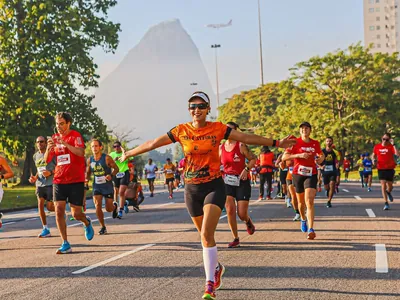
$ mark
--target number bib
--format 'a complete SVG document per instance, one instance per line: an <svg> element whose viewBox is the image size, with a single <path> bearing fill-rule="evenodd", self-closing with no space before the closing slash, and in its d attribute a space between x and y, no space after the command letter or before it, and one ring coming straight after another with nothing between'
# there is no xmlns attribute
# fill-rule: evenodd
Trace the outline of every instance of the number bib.
<svg viewBox="0 0 400 300"><path fill-rule="evenodd" d="M304 176L312 176L313 167L312 169L312 167L308 167L300 165L298 169L298 174Z"/></svg>
<svg viewBox="0 0 400 300"><path fill-rule="evenodd" d="M324 172L332 172L333 170L333 165L326 165L324 170L326 171Z"/></svg>
<svg viewBox="0 0 400 300"><path fill-rule="evenodd" d="M119 179L124 177L125 176L125 172L120 172L116 174L116 178L118 178Z"/></svg>
<svg viewBox="0 0 400 300"><path fill-rule="evenodd" d="M65 155L61 155L57 156L57 165L66 165L71 163L71 161L70 154L63 154Z"/></svg>
<svg viewBox="0 0 400 300"><path fill-rule="evenodd" d="M172 169L167 169L166 173L169 174L173 174L173 173Z"/></svg>
<svg viewBox="0 0 400 300"><path fill-rule="evenodd" d="M347 169L346 167L345 172L349 172L350 171L348 167Z"/></svg>
<svg viewBox="0 0 400 300"><path fill-rule="evenodd" d="M45 170L46 172L46 167L42 166L44 167L38 167L37 170L39 175L41 176L42 175Z"/></svg>
<svg viewBox="0 0 400 300"><path fill-rule="evenodd" d="M232 186L239 186L240 184L240 178L238 176L232 175L225 175L224 180L225 184Z"/></svg>
<svg viewBox="0 0 400 300"><path fill-rule="evenodd" d="M106 177L107 176L95 176L95 183L98 184L105 184L107 182Z"/></svg>
<svg viewBox="0 0 400 300"><path fill-rule="evenodd" d="M372 170L372 168L370 167L365 167L364 170L366 172L371 172Z"/></svg>

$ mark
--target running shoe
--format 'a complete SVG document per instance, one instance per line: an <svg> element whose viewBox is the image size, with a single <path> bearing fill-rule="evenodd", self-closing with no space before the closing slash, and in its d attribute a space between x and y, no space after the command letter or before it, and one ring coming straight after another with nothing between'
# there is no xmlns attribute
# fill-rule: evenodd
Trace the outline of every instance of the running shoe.
<svg viewBox="0 0 400 300"><path fill-rule="evenodd" d="M296 213L295 218L294 216L293 221L300 221L301 219L300 214Z"/></svg>
<svg viewBox="0 0 400 300"><path fill-rule="evenodd" d="M291 201L291 199L289 198L286 199L286 204L287 208L292 208Z"/></svg>
<svg viewBox="0 0 400 300"><path fill-rule="evenodd" d="M224 207L223 206L222 212L226 212L226 208Z"/></svg>
<svg viewBox="0 0 400 300"><path fill-rule="evenodd" d="M215 300L216 298L215 290L214 286L214 282L211 281L207 281L205 288L205 290L204 294L202 298L208 300Z"/></svg>
<svg viewBox="0 0 400 300"><path fill-rule="evenodd" d="M228 248L236 248L240 246L240 243L239 238L235 238L233 241L228 244Z"/></svg>
<svg viewBox="0 0 400 300"><path fill-rule="evenodd" d="M266 200L272 200L272 198L273 197L267 196Z"/></svg>
<svg viewBox="0 0 400 300"><path fill-rule="evenodd" d="M69 243L70 242L64 241L60 248L57 250L56 254L64 254L71 253L72 251L71 247Z"/></svg>
<svg viewBox="0 0 400 300"><path fill-rule="evenodd" d="M75 218L71 216L69 219L71 221L75 221Z"/></svg>
<svg viewBox="0 0 400 300"><path fill-rule="evenodd" d="M389 210L390 208L389 204L387 203L385 203L385 205L383 209L384 210Z"/></svg>
<svg viewBox="0 0 400 300"><path fill-rule="evenodd" d="M316 235L313 229L311 227L308 231L307 239L311 240L315 239Z"/></svg>
<svg viewBox="0 0 400 300"><path fill-rule="evenodd" d="M128 203L126 200L124 206L124 211L126 214L129 213Z"/></svg>
<svg viewBox="0 0 400 300"><path fill-rule="evenodd" d="M386 190L386 193L391 203L392 202L394 201L392 194Z"/></svg>
<svg viewBox="0 0 400 300"><path fill-rule="evenodd" d="M168 198L169 199L173 199L173 197L171 193Z"/></svg>
<svg viewBox="0 0 400 300"><path fill-rule="evenodd" d="M224 275L225 271L225 267L220 263L218 263L218 265L215 271L214 278L214 286L215 290L219 290L222 286L222 276Z"/></svg>
<svg viewBox="0 0 400 300"><path fill-rule="evenodd" d="M307 220L301 220L301 231L305 233L305 231L306 233L308 228L307 224Z"/></svg>
<svg viewBox="0 0 400 300"><path fill-rule="evenodd" d="M103 235L107 234L107 230L106 227L102 227L99 232L99 235Z"/></svg>
<svg viewBox="0 0 400 300"><path fill-rule="evenodd" d="M246 228L247 232L249 235L253 235L256 229L253 223L251 218L249 218L249 219L246 223Z"/></svg>
<svg viewBox="0 0 400 300"><path fill-rule="evenodd" d="M326 205L327 208L331 208L332 206L331 201L328 201Z"/></svg>
<svg viewBox="0 0 400 300"><path fill-rule="evenodd" d="M117 218L122 219L123 214L122 210L119 210L118 213Z"/></svg>
<svg viewBox="0 0 400 300"><path fill-rule="evenodd" d="M154 194L152 193L151 192L150 197L154 197Z"/></svg>
<svg viewBox="0 0 400 300"><path fill-rule="evenodd" d="M114 219L117 218L118 214L118 204L115 202L113 203L114 207L112 214L112 218Z"/></svg>
<svg viewBox="0 0 400 300"><path fill-rule="evenodd" d="M139 206L133 206L133 210L136 212L140 212L140 210Z"/></svg>
<svg viewBox="0 0 400 300"><path fill-rule="evenodd" d="M47 228L43 228L42 232L37 236L40 238L52 237L51 236L51 234L49 229Z"/></svg>
<svg viewBox="0 0 400 300"><path fill-rule="evenodd" d="M85 238L89 241L93 239L94 235L94 230L92 224L92 222L89 216L86 216L86 220L87 219L89 223L88 226L84 226L84 228Z"/></svg>
<svg viewBox="0 0 400 300"><path fill-rule="evenodd" d="M368 188L368 192L372 192L372 190L369 186Z"/></svg>
<svg viewBox="0 0 400 300"><path fill-rule="evenodd" d="M259 196L258 199L259 200L263 200L263 196Z"/></svg>

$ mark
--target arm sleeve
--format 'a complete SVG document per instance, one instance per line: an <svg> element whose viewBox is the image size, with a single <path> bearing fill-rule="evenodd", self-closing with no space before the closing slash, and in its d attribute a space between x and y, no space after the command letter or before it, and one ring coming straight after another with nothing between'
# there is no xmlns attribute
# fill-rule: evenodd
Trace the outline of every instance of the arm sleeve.
<svg viewBox="0 0 400 300"><path fill-rule="evenodd" d="M171 129L171 130L167 132L168 137L170 138L173 143L179 142L179 126L177 126Z"/></svg>

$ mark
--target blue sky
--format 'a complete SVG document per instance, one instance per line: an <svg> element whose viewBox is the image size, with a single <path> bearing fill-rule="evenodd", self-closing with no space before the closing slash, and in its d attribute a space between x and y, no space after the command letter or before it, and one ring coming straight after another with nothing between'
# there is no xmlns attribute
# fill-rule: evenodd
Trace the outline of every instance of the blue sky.
<svg viewBox="0 0 400 300"><path fill-rule="evenodd" d="M160 22L177 17L198 47L212 84L215 90L215 70L214 53L210 45L216 43L221 44L219 55L220 81L220 92L243 85L252 85L256 86L260 84L258 30L257 0L120 0L117 6L110 11L109 16L112 21L121 23L120 44L115 54L105 54L98 49L92 52L100 68L99 73L103 78L116 67L130 49L136 45L150 27ZM363 40L363 0L261 0L264 65L264 73L265 81L277 81L287 77L289 68L297 62L305 60L315 55L321 55ZM206 28L206 24L227 22L233 18L233 26L218 30Z"/></svg>

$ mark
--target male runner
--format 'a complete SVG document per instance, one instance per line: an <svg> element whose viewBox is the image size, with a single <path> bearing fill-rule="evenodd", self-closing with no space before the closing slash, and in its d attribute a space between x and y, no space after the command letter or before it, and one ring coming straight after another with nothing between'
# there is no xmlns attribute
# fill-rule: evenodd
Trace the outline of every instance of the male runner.
<svg viewBox="0 0 400 300"><path fill-rule="evenodd" d="M372 187L372 178L373 170L372 172L373 163L370 157L369 158L369 153L366 153L363 161L364 173L363 172L365 185L367 187L368 185L368 192L372 192L371 185Z"/></svg>
<svg viewBox="0 0 400 300"><path fill-rule="evenodd" d="M123 215L123 211L128 214L129 210L126 201L125 194L127 187L129 183L130 176L128 164L128 161L121 162L119 159L122 155L124 151L122 150L121 142L117 141L113 144L114 151L109 154L116 163L118 167L119 171L113 178L114 188L114 201L118 203L118 195L119 197L119 202L120 208L117 216L120 220Z"/></svg>
<svg viewBox="0 0 400 300"><path fill-rule="evenodd" d="M56 164L54 159L48 164L44 159L44 155L46 151L47 145L45 138L42 136L36 137L36 144L38 151L33 155L33 159L35 163L37 170L37 174L29 178L29 183L36 183L36 193L38 201L38 208L39 216L41 220L43 228L41 233L37 237L42 238L50 237L51 235L50 231L47 225L46 214L44 208L45 201L46 203L47 210L51 211L55 211L55 207L53 201L53 177Z"/></svg>
<svg viewBox="0 0 400 300"><path fill-rule="evenodd" d="M4 192L2 187L2 183L1 181L4 179L8 179L13 177L14 175L14 174L10 167L5 158L0 156L0 203L0 205L2 200ZM0 229L2 226L2 221L3 213L0 212Z"/></svg>
<svg viewBox="0 0 400 300"><path fill-rule="evenodd" d="M81 221L84 225L85 236L88 241L93 240L94 232L90 218L82 211L84 198L85 164L84 151L85 153L85 147L82 136L79 132L70 129L72 122L72 118L70 114L65 112L59 112L55 117L56 126L58 133L48 138L46 151L44 157L45 161L49 163L55 158L57 163L53 180L53 198L55 202L56 220L57 224L63 243L56 253L59 254L65 254L72 251L71 247L67 239L67 230L65 217L66 201L70 204L72 215L76 220Z"/></svg>
<svg viewBox="0 0 400 300"><path fill-rule="evenodd" d="M345 174L345 182L348 182L348 177L350 170L351 163L348 156L346 155L344 158L343 163L343 167Z"/></svg>
<svg viewBox="0 0 400 300"><path fill-rule="evenodd" d="M166 163L164 166L164 172L166 180L166 185L168 186L169 196L168 198L171 199L173 198L173 189L174 177L175 167L169 158L166 159Z"/></svg>
<svg viewBox="0 0 400 300"><path fill-rule="evenodd" d="M358 167L359 174L362 186L363 189L364 187L364 170L363 161L365 157L365 154L361 154L360 157L360 158L356 163L356 164Z"/></svg>
<svg viewBox="0 0 400 300"><path fill-rule="evenodd" d="M146 176L149 186L150 193L150 197L153 197L154 195L154 182L156 177L156 173L158 170L157 166L154 164L151 158L148 159L148 164L146 164L144 168Z"/></svg>
<svg viewBox="0 0 400 300"><path fill-rule="evenodd" d="M104 220L104 215L102 209L102 204L103 196L105 199L105 207L107 212L112 212L112 217L116 219L117 215L118 206L116 202L113 202L113 186L112 179L119 171L119 169L112 157L103 153L102 154L103 147L102 142L97 139L92 139L91 144L91 150L94 155L87 159L86 176L85 183L89 182L92 172L94 176L93 187L93 198L96 209L96 214L101 225L99 235L103 235L107 233L107 231Z"/></svg>
<svg viewBox="0 0 400 300"><path fill-rule="evenodd" d="M332 148L333 142L333 137L327 137L325 141L326 147L322 151L324 154L325 158L322 164L322 170L324 186L328 200L326 206L329 208L333 207L331 203L336 186L336 180L338 165L338 154L336 150Z"/></svg>

